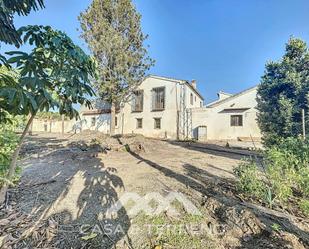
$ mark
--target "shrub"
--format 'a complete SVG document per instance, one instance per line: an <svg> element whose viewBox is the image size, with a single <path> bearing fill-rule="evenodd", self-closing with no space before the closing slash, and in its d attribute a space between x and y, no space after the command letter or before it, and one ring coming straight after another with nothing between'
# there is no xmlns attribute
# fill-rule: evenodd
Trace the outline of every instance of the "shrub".
<svg viewBox="0 0 309 249"><path fill-rule="evenodd" d="M283 139L275 145L266 149L264 153L264 169L262 172L255 163L251 161L242 162L234 171L238 180L237 186L241 191L262 199L268 203L270 208L275 200L281 203L285 202L296 193L303 198L309 198L309 143L300 139L291 138Z"/></svg>
<svg viewBox="0 0 309 249"><path fill-rule="evenodd" d="M11 156L13 153L18 143L19 139L15 132L14 133L15 129L19 128L23 123L23 119L18 117L16 118L10 118L11 122L9 123L4 124L0 124L0 187L5 181L6 183L6 176L9 165L11 160ZM19 170L19 168L18 167L17 170L17 174Z"/></svg>
<svg viewBox="0 0 309 249"><path fill-rule="evenodd" d="M248 194L251 194L257 197L261 198L265 196L266 191L264 182L263 182L261 174L255 162L251 161L243 161L239 166L234 169L234 172L238 179L239 180L237 186L239 190Z"/></svg>
<svg viewBox="0 0 309 249"><path fill-rule="evenodd" d="M301 200L299 204L299 206L301 210L305 215L309 217L309 200Z"/></svg>

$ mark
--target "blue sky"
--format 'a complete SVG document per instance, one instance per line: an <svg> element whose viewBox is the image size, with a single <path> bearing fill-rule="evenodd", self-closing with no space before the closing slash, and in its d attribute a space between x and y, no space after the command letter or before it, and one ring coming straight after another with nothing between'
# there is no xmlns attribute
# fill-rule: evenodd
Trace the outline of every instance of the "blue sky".
<svg viewBox="0 0 309 249"><path fill-rule="evenodd" d="M221 90L232 93L240 91L258 83L263 72L266 61L279 59L283 53L285 44L291 35L302 38L309 43L309 0L176 0L133 0L142 16L142 25L144 32L149 35L148 43L150 55L156 60L156 64L149 73L189 80L196 79L200 91L205 98L206 102L210 102L216 98L216 93ZM15 22L17 27L29 24L37 24L50 25L55 28L64 31L72 38L74 42L86 49L86 45L79 37L79 23L76 17L89 5L90 0L46 0L46 9L33 13L26 17L16 17ZM4 44L1 48L1 52L15 49Z"/></svg>

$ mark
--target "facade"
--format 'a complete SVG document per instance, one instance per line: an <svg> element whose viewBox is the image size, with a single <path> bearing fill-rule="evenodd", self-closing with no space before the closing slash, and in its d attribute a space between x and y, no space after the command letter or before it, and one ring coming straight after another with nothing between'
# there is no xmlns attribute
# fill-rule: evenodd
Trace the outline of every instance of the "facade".
<svg viewBox="0 0 309 249"><path fill-rule="evenodd" d="M202 130L203 134L202 140L211 140L230 139L249 140L252 138L256 140L261 138L261 133L257 123L257 112L256 108L257 104L256 99L257 91L257 87L253 87L234 95L228 94L222 92L218 93L218 100L207 105L203 108L196 108L192 110L192 123L194 124L193 131L193 136L198 139L199 135L199 130Z"/></svg>
<svg viewBox="0 0 309 249"><path fill-rule="evenodd" d="M87 107L83 106L81 107L80 112L80 116L81 120L75 123L75 128L73 129L77 131L82 130L90 130L99 131L105 134L109 134L110 132L110 126L111 114L110 116L111 111L110 109L111 107L109 103L103 102L98 99L93 101L92 106L93 104L93 109L88 109Z"/></svg>
<svg viewBox="0 0 309 249"><path fill-rule="evenodd" d="M188 116L186 110L203 106L203 98L197 90L195 81L189 82L187 81L151 75L145 78L129 99L129 101L123 105L117 116L116 132L120 134L126 134L130 133L141 134L145 136L152 137L174 139L181 138L187 135L187 132L185 128Z"/></svg>
<svg viewBox="0 0 309 249"><path fill-rule="evenodd" d="M198 91L196 87L196 81L189 81L157 76L153 75L148 75L135 90L126 102L117 110L115 120L115 134L141 134L147 137L161 138L166 139L196 139L201 141L206 140L236 140L260 139L261 135L256 119L257 118L256 101L257 87L253 87L234 95L219 91L217 100L205 106L203 104L204 99ZM111 105L96 99L93 103L93 109L89 109L85 107L81 107L80 114L81 119L78 121L65 121L64 128L65 132L79 132L83 130L92 130L99 131L106 134L110 134L110 124L111 118L110 111ZM62 125L60 121L45 121L35 120L33 127L33 131L61 132Z"/></svg>

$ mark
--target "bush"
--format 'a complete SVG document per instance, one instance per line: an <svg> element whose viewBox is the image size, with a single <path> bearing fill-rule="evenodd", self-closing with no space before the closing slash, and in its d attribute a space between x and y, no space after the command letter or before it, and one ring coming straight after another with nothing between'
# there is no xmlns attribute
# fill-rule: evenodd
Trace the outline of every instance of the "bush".
<svg viewBox="0 0 309 249"><path fill-rule="evenodd" d="M264 197L264 196L266 192L264 185L265 186L264 182L263 182L261 174L256 164L252 161L243 161L238 167L233 170L235 174L238 178L239 182L238 182L237 186L239 190L248 194L251 194L255 196L260 198Z"/></svg>
<svg viewBox="0 0 309 249"><path fill-rule="evenodd" d="M301 200L299 204L299 206L302 211L305 215L309 217L309 200Z"/></svg>
<svg viewBox="0 0 309 249"><path fill-rule="evenodd" d="M6 183L6 177L8 169L11 159L11 157L18 143L19 139L15 132L14 133L15 129L16 129L22 125L22 119L18 118L11 118L11 123L4 124L0 124L0 187L5 181ZM19 170L19 168L17 168L17 173Z"/></svg>
<svg viewBox="0 0 309 249"><path fill-rule="evenodd" d="M309 201L305 199L309 197L309 143L300 139L290 138L286 139L282 140L277 144L266 149L264 153L264 169L262 172L255 163L251 161L242 162L234 171L238 181L237 185L240 190L246 193L262 199L268 203L271 208L274 201L281 203L288 202L289 198L299 196L308 204ZM301 204L302 210L306 210L305 205Z"/></svg>

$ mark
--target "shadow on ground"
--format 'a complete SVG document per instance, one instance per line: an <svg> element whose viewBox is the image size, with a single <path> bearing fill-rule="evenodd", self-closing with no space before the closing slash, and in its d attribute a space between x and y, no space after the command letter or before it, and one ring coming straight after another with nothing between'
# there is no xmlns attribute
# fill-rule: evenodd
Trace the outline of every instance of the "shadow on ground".
<svg viewBox="0 0 309 249"><path fill-rule="evenodd" d="M105 167L103 163L99 157L98 148L86 148L81 149L72 145L65 146L61 145L66 139L61 140L46 138L39 138L32 136L28 141L25 147L25 152L28 152L26 148L31 148L29 153L33 153L32 148L45 147L47 142L54 150L48 154L39 158L31 158L25 163L32 166L25 169L23 176L15 197L20 209L25 212L31 213L36 217L36 221L45 220L54 220L58 225L57 233L53 237L52 243L55 248L113 248L114 245L121 240L128 245L131 243L127 233L131 224L124 208L122 208L116 213L112 215L107 214L106 211L110 206L118 201L118 191L124 188L123 180L118 176L116 168ZM34 240L25 241L27 248L33 248L37 246Z"/></svg>
<svg viewBox="0 0 309 249"><path fill-rule="evenodd" d="M132 151L128 150L131 155L138 160L159 171L165 176L177 181L182 184L186 188L192 189L201 194L201 205L208 214L207 216L212 217L217 226L224 227L224 234L220 233L219 237L225 247L230 248L235 239L239 240L241 245L236 248L295 248L291 241L294 239L298 244L298 239L303 242L306 246L309 246L309 236L308 232L301 229L295 225L291 216L256 205L245 202L238 198L234 180L220 177L212 174L205 170L198 168L191 164L185 163L183 166L185 173L181 174L148 159ZM289 233L289 236L294 236L292 240L286 239L282 235L279 240L273 233L272 228L273 223L279 224L283 232Z"/></svg>
<svg viewBox="0 0 309 249"><path fill-rule="evenodd" d="M259 155L255 152L246 150L236 149L231 149L223 146L212 144L210 144L195 142L177 141L169 140L168 143L177 146L190 150L206 153L214 156L225 157L231 159L232 159L240 160L244 158L255 157Z"/></svg>

